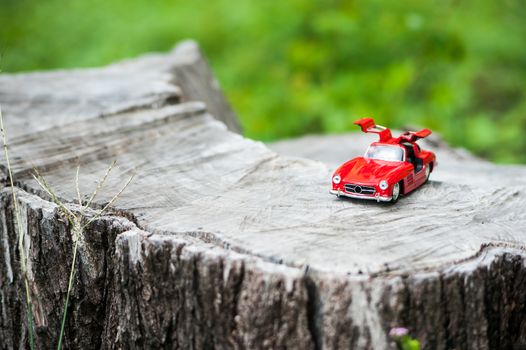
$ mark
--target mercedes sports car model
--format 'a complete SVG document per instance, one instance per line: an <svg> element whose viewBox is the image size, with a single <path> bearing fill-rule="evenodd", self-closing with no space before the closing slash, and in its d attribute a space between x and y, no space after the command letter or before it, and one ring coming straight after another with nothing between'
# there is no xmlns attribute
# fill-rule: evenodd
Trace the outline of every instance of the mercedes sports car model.
<svg viewBox="0 0 526 350"><path fill-rule="evenodd" d="M366 133L375 133L379 135L379 141L372 143L363 157L357 157L341 165L334 173L332 179L332 188L329 192L339 197L344 196L354 198L396 202L400 196L408 193L424 184L436 166L436 157L433 152L421 149L416 141L430 135L431 131L426 129L416 132L408 131L397 137L393 137L389 129L376 124L372 118L362 118L353 123L361 127L362 131Z"/></svg>

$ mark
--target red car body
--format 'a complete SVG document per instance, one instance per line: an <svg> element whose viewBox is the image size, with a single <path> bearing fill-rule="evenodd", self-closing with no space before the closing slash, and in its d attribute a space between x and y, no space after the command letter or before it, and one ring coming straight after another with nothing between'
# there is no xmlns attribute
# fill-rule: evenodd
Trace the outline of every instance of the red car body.
<svg viewBox="0 0 526 350"><path fill-rule="evenodd" d="M418 132L406 132L397 137L393 137L389 129L375 124L374 120L370 118L358 119L354 124L359 125L363 132L379 134L379 141L372 143L364 157L357 157L341 165L333 174L331 193L338 196L396 202L401 195L407 194L425 183L436 166L436 157L433 152L421 149L416 141L431 134L431 130L425 129Z"/></svg>

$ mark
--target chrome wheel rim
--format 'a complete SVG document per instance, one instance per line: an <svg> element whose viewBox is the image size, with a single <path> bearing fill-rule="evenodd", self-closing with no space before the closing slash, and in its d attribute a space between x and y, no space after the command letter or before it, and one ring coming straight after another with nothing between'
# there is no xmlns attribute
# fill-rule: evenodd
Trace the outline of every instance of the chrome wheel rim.
<svg viewBox="0 0 526 350"><path fill-rule="evenodd" d="M400 188L399 183L396 183L393 187L392 196L394 201L395 200L398 198L400 192Z"/></svg>

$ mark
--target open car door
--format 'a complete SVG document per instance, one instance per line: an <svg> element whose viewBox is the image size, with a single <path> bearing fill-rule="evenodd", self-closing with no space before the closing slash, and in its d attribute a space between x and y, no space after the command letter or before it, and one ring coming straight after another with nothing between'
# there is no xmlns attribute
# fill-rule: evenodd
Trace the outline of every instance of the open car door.
<svg viewBox="0 0 526 350"><path fill-rule="evenodd" d="M413 143L418 140L424 138L428 136L432 133L429 129L423 129L417 132L409 131L405 132L397 138L393 139L391 131L387 128L382 126L375 123L374 119L370 118L361 118L363 119L356 120L353 124L360 126L362 131L366 133L374 133L378 134L381 142L385 142L398 143L407 141Z"/></svg>
<svg viewBox="0 0 526 350"><path fill-rule="evenodd" d="M407 131L400 136L404 141L414 142L420 139L424 138L428 136L432 133L429 129L423 129L417 132Z"/></svg>
<svg viewBox="0 0 526 350"><path fill-rule="evenodd" d="M354 122L355 125L359 125L362 131L366 133L374 133L378 134L381 142L387 142L392 139L392 135L390 129L379 125L375 125L374 119L370 118L363 118Z"/></svg>

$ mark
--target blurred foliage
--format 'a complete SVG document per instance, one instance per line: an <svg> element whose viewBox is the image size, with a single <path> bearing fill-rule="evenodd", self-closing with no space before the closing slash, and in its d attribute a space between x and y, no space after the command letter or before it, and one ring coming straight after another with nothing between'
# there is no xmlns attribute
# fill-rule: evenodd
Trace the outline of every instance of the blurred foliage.
<svg viewBox="0 0 526 350"><path fill-rule="evenodd" d="M498 162L526 162L526 44L526 4L520 0L483 0L319 1L299 0L277 1L212 1L112 0L72 1L0 0L0 64L3 70L10 72L27 70L101 65L148 51L167 51L176 41L186 38L197 39L209 59L229 99L240 116L247 135L256 139L270 140L309 133L340 132L358 129L351 124L357 117L374 116L380 124L395 128L410 125L425 126L442 134L447 141L456 146L464 146L479 155Z"/></svg>

